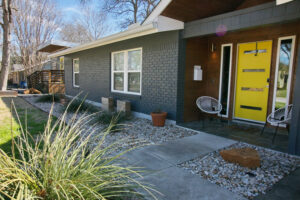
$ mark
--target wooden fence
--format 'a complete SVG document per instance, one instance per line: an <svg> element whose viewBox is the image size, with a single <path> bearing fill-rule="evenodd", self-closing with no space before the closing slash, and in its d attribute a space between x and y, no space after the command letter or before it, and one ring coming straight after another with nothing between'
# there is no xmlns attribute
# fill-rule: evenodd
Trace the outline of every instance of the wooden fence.
<svg viewBox="0 0 300 200"><path fill-rule="evenodd" d="M37 89L44 93L65 93L64 74L64 70L44 70L42 71L37 71L27 77L28 87Z"/></svg>

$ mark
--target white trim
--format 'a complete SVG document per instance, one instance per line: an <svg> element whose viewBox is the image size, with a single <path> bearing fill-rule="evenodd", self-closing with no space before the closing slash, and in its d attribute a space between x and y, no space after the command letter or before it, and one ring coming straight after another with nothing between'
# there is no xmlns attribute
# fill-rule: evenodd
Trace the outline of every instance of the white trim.
<svg viewBox="0 0 300 200"><path fill-rule="evenodd" d="M73 59L72 60L72 68L73 82L73 87L78 88L79 88L79 85L75 85L75 74L80 74L80 69L79 58L75 58ZM79 70L79 72L75 72L74 69L74 61L77 60L78 60Z"/></svg>
<svg viewBox="0 0 300 200"><path fill-rule="evenodd" d="M174 19L162 16L157 16L150 22L146 24L138 25L134 25L133 27L129 27L129 29L125 31L118 33L99 39L98 40L81 45L63 50L53 53L49 55L49 58L52 58L81 51L110 44L134 38L152 34L160 32L180 30L184 29L184 22ZM171 0L166 0L169 1Z"/></svg>
<svg viewBox="0 0 300 200"><path fill-rule="evenodd" d="M260 121L248 119L237 117L232 118L238 120L239 120L252 122L260 124L265 124L265 122L264 121Z"/></svg>
<svg viewBox="0 0 300 200"><path fill-rule="evenodd" d="M219 102L221 105L222 86L223 76L223 51L224 47L230 46L229 70L228 87L227 102L226 115L223 115L220 113L217 115L220 116L228 118L230 106L230 94L231 80L232 62L232 54L233 44L232 43L226 44L221 45L221 59L220 74L219 95Z"/></svg>
<svg viewBox="0 0 300 200"><path fill-rule="evenodd" d="M140 26L136 28L127 30L122 32L105 37L95 41L91 42L78 46L64 50L51 54L48 56L51 58L73 53L80 51L106 45L109 44L133 38L151 34L159 32L158 31L158 30L154 25L152 22L151 24Z"/></svg>
<svg viewBox="0 0 300 200"><path fill-rule="evenodd" d="M165 9L172 1L173 0L161 0L159 3L154 9L150 15L146 18L142 24L146 24L150 23L156 19Z"/></svg>
<svg viewBox="0 0 300 200"><path fill-rule="evenodd" d="M137 118L147 119L148 120L152 120L152 119L151 115L139 112L131 111L132 115ZM102 103L97 102L89 100L86 99L85 101L90 104L94 106L102 108L100 107L102 107ZM176 123L176 121L174 120L166 119L166 124L171 124L175 125ZM74 96L68 95L66 94L65 96L69 98L74 98Z"/></svg>
<svg viewBox="0 0 300 200"><path fill-rule="evenodd" d="M294 0L276 0L276 5L279 5L291 2L292 1Z"/></svg>
<svg viewBox="0 0 300 200"><path fill-rule="evenodd" d="M111 55L111 92L118 93L128 94L135 95L142 95L142 77L143 53L143 48L141 47L138 48L130 49L120 51L112 52ZM141 69L139 70L128 70L128 54L130 51L134 51L136 50L140 50L141 52L141 61L140 66L141 64ZM131 72L136 72L140 73L140 91L138 92L132 92L128 91L128 73L130 73ZM119 72L124 74L124 83L123 81L124 91L114 90L114 73L118 73ZM124 53L124 69L121 71L115 71L114 68L114 55L120 53Z"/></svg>
<svg viewBox="0 0 300 200"><path fill-rule="evenodd" d="M273 96L272 107L272 112L276 111L275 110L275 105L277 86L278 74L278 70L280 62L280 49L281 41L283 40L292 39L291 54L289 66L289 75L287 83L287 88L286 105L289 105L290 95L291 86L293 67L294 57L295 43L296 37L294 34L293 36L281 37L278 38L277 48L276 63L275 75L274 84Z"/></svg>

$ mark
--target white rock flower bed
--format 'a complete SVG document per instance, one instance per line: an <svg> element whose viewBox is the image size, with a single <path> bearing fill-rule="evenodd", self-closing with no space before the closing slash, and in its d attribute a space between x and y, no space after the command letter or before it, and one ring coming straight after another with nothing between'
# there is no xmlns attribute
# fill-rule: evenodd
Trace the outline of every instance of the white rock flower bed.
<svg viewBox="0 0 300 200"><path fill-rule="evenodd" d="M300 166L300 157L293 156L261 147L256 146L243 143L237 143L225 149L249 147L256 149L260 155L261 161L261 167L256 169L250 169L234 164L226 162L219 154L220 150L210 153L203 157L199 157L181 164L178 166L189 171L194 174L197 174L206 179L231 191L242 195L250 199L262 193L263 195L273 185L285 176L286 176Z"/></svg>
<svg viewBox="0 0 300 200"><path fill-rule="evenodd" d="M110 144L116 141L125 140L119 144L117 151L138 147L143 145L152 144L159 144L164 142L197 134L197 132L195 131L185 129L172 124L167 124L163 127L156 127L152 126L152 122L150 120L138 118L132 118L134 119L124 122L119 131L110 133L105 140L106 145ZM50 112L51 107L53 103L40 103L35 101L40 97L34 96L26 97L25 95L24 99L33 105L46 112ZM53 109L53 115L57 117L61 115L63 111L63 105L59 103L55 103ZM101 138L95 136L94 144L92 145L97 145ZM99 124L96 128L100 130L107 126ZM67 119L70 119L74 114L68 114Z"/></svg>

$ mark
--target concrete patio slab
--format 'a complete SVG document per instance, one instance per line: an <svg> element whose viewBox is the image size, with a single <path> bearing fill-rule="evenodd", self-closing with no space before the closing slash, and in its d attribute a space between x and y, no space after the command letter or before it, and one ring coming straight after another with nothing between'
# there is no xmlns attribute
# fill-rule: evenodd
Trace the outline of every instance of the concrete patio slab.
<svg viewBox="0 0 300 200"><path fill-rule="evenodd" d="M246 199L214 184L198 176L192 174L184 170L177 167L171 167L145 177L142 181L155 185L154 189L155 189L162 193L164 196L156 195L158 199L165 200L221 200ZM145 199L152 199L149 195Z"/></svg>
<svg viewBox="0 0 300 200"><path fill-rule="evenodd" d="M187 137L177 140L164 143L164 144L146 147L144 150L150 153L154 156L161 158L166 161L175 165L194 158L225 147L237 143L235 141L217 136L212 135L200 132L199 134L193 136Z"/></svg>
<svg viewBox="0 0 300 200"><path fill-rule="evenodd" d="M142 170L147 172L148 173L153 173L159 170L161 170L172 166L172 163L170 163L155 155L150 151L146 148L142 148L142 149L135 150L128 153L123 156L122 161L124 163L134 167L141 167ZM155 147L156 145L152 146Z"/></svg>

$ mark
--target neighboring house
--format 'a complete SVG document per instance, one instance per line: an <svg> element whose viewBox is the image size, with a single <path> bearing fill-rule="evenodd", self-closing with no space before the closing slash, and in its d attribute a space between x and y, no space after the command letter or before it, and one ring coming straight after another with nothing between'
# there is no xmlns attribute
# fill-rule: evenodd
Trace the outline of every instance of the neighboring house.
<svg viewBox="0 0 300 200"><path fill-rule="evenodd" d="M15 86L19 86L21 82L21 81L25 81L26 79L25 74L25 70L23 65L21 64L13 64L11 67L9 74L8 81L9 79L9 83Z"/></svg>
<svg viewBox="0 0 300 200"><path fill-rule="evenodd" d="M80 44L63 41L57 40L52 40L41 47L40 47L38 51L44 53L54 53L60 51L77 46ZM43 65L42 70L64 70L64 57L60 57L59 59L53 59L46 61Z"/></svg>
<svg viewBox="0 0 300 200"><path fill-rule="evenodd" d="M211 96L218 99L223 104L222 117L231 120L238 120L256 123L264 123L267 115L277 108L293 103L298 110L300 104L300 89L296 82L300 83L300 74L296 74L296 69L300 62L299 54L300 36L300 1L296 0L287 2L271 0L229 0L225 1L213 0L162 0L147 19L140 25L131 26L128 30L85 44L53 53L49 57L58 59L64 57L66 95L74 96L82 91L88 95L87 99L97 102L101 102L101 97L112 97L116 99L125 99L131 101L133 111L148 116L150 112L160 109L168 112L168 118L177 122L199 120L200 112L195 103L196 99L200 96ZM300 154L300 144L291 139L290 145L294 145L289 151ZM194 71L198 70L200 65L203 76L198 80L194 80ZM299 114L297 110L293 120L299 120ZM299 127L294 123L292 130L297 129L300 133ZM286 77L282 80L282 74ZM291 138L297 138L294 134Z"/></svg>
<svg viewBox="0 0 300 200"><path fill-rule="evenodd" d="M54 58L47 60L40 64L42 65L40 72L39 69L28 76L27 75L28 87L37 89L44 93L65 93L64 76L64 61L63 57L57 58L59 59ZM77 44L61 41L53 40L39 48L38 52L46 53L48 54L63 50L76 46Z"/></svg>

